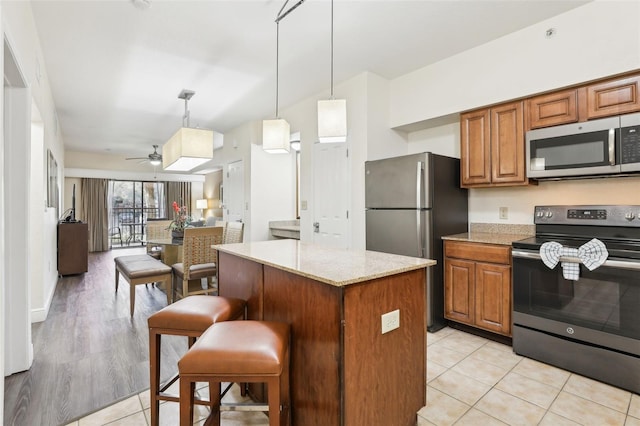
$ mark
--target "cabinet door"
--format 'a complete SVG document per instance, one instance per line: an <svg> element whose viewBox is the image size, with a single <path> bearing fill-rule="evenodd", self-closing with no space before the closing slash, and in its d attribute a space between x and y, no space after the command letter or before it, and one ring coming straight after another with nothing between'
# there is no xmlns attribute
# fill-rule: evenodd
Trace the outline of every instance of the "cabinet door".
<svg viewBox="0 0 640 426"><path fill-rule="evenodd" d="M572 89L568 90L533 97L528 100L527 106L530 128L533 129L545 127L576 122L578 121L577 96L577 89Z"/></svg>
<svg viewBox="0 0 640 426"><path fill-rule="evenodd" d="M525 183L525 147L523 123L523 102L519 101L491 108L491 166L492 170L491 177L491 182L495 184L500 183Z"/></svg>
<svg viewBox="0 0 640 426"><path fill-rule="evenodd" d="M475 271L474 262L456 259L445 258L444 269L445 267L445 317L452 320L468 324L473 326L474 320L474 277Z"/></svg>
<svg viewBox="0 0 640 426"><path fill-rule="evenodd" d="M490 168L491 161L490 155L490 132L489 109L484 109L461 115L461 186L465 186L479 184L489 184L491 181Z"/></svg>
<svg viewBox="0 0 640 426"><path fill-rule="evenodd" d="M509 336L511 335L511 269L509 265L504 265L481 263L475 263L475 325L481 328Z"/></svg>
<svg viewBox="0 0 640 426"><path fill-rule="evenodd" d="M633 112L640 111L640 101L639 97L640 75L626 78L612 80L587 86L587 118L591 119Z"/></svg>

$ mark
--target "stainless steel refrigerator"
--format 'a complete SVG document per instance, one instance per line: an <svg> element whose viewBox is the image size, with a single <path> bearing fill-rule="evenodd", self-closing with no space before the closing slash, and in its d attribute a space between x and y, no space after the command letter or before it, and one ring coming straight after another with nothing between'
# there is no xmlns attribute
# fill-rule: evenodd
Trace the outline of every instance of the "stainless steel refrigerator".
<svg viewBox="0 0 640 426"><path fill-rule="evenodd" d="M427 326L429 331L436 331L445 326L444 308L443 244L441 237L445 235L467 232L468 226L468 201L467 190L460 188L460 160L427 152L423 153L365 162L366 246L367 250L417 257L431 258L437 261L436 265L427 269Z"/></svg>

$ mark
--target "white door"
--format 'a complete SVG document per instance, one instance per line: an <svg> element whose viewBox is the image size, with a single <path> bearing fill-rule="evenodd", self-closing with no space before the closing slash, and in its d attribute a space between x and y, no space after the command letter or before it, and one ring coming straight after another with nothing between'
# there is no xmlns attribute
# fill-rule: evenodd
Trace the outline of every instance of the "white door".
<svg viewBox="0 0 640 426"><path fill-rule="evenodd" d="M228 164L227 178L224 184L223 203L225 216L225 220L230 221L244 221L244 170L243 161L239 160Z"/></svg>
<svg viewBox="0 0 640 426"><path fill-rule="evenodd" d="M314 201L313 205L314 213L314 235L313 239L314 243L341 248L349 248L348 232L349 218L348 205L350 186L348 179L348 156L347 143L335 143L327 144L315 143L314 148L314 155L313 159L314 169Z"/></svg>

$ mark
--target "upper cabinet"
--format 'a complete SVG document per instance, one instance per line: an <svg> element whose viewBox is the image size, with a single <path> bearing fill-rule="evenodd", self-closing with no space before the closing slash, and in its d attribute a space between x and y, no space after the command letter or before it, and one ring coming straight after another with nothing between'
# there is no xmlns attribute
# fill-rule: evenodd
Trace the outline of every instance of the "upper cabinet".
<svg viewBox="0 0 640 426"><path fill-rule="evenodd" d="M524 185L528 184L525 173L524 126L524 110L522 101L518 101L461 114L461 187L468 187L509 186Z"/></svg>
<svg viewBox="0 0 640 426"><path fill-rule="evenodd" d="M563 124L573 123L578 121L578 89L570 89L552 93L536 96L527 100L527 107L529 118L529 128L533 129Z"/></svg>
<svg viewBox="0 0 640 426"><path fill-rule="evenodd" d="M640 101L639 96L640 76L631 76L631 77L608 80L600 83L591 84L586 87L587 95L587 119L592 119L640 111Z"/></svg>
<svg viewBox="0 0 640 426"><path fill-rule="evenodd" d="M522 101L515 101L472 111L461 114L460 122L461 160L461 187L519 186L537 182L526 178L525 134L528 130L577 122L640 111L640 74L636 71L635 75L631 74L594 82L531 97Z"/></svg>

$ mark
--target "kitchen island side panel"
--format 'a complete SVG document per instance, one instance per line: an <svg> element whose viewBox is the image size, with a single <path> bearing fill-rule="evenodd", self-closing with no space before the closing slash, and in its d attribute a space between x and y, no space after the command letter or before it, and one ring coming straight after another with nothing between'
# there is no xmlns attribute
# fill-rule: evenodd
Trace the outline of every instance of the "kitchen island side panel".
<svg viewBox="0 0 640 426"><path fill-rule="evenodd" d="M426 359L425 270L421 269L345 287L344 308L344 365L345 425L381 425L412 426L416 424L416 414L426 403ZM381 315L398 309L400 313L399 327L382 335Z"/></svg>
<svg viewBox="0 0 640 426"><path fill-rule="evenodd" d="M263 268L262 264L223 252L218 252L218 292L220 296L240 298L247 301L247 319L254 320L263 320Z"/></svg>
<svg viewBox="0 0 640 426"><path fill-rule="evenodd" d="M321 283L315 280L265 265L264 270L264 319L285 322L291 324L291 382L292 416L294 425L322 426L341 425L341 386L340 381L342 366L341 332L342 288Z"/></svg>

